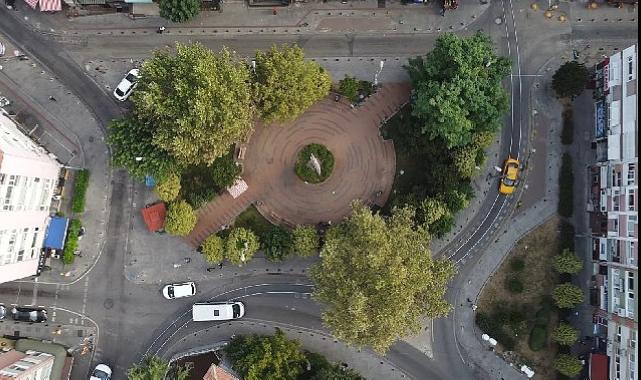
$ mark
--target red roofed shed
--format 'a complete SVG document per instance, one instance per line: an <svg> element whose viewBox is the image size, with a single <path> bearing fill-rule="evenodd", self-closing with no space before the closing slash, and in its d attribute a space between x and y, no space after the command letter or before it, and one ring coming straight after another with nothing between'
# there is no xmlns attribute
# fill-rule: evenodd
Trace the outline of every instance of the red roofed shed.
<svg viewBox="0 0 641 380"><path fill-rule="evenodd" d="M156 232L160 230L164 229L164 224L166 215L166 211L165 204L162 202L149 205L142 209L143 219L147 227L150 232Z"/></svg>
<svg viewBox="0 0 641 380"><path fill-rule="evenodd" d="M601 354L590 354L590 371L589 380L608 380L608 356Z"/></svg>

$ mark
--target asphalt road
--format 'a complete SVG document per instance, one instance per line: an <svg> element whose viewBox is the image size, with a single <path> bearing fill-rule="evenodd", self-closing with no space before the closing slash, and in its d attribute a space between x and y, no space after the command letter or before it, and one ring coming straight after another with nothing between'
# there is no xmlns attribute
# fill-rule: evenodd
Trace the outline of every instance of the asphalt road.
<svg viewBox="0 0 641 380"><path fill-rule="evenodd" d="M132 183L124 172L116 172L114 178L106 246L103 255L95 269L61 296L56 297L58 285L13 283L0 285L0 295L18 303L27 304L37 297L38 303L87 313L100 327L101 333L95 360L114 363L119 375L145 352L168 354L167 348L184 338L197 327L189 321L189 307L194 299L171 302L164 301L155 287L135 285L126 281L123 272L125 261L128 222L131 214ZM154 36L150 39L115 37L89 37L87 47L61 45L29 30L3 8L0 12L0 31L52 72L83 100L105 127L109 120L122 114L123 110L88 77L67 52L88 56L106 54L112 57L147 57L150 50L180 40L185 41L194 37ZM542 36L519 41L519 30L510 1L495 2L485 18L473 26L488 31L495 39L503 53L512 58L514 75L507 84L511 90L511 114L502 133L501 156L522 156L525 146L521 141L527 134L528 79L518 75L528 72L523 62L536 62L559 52L556 43L569 38L563 35L549 36L549 49L538 50L534 48ZM306 293L305 278L283 275L278 277L252 276L221 285L214 280L201 284L197 300L211 299L242 298L248 305L248 318L286 323L313 330L324 331L320 323L318 305L301 295ZM433 45L434 35L382 35L378 36L334 35L289 36L203 37L196 38L210 48L217 49L225 45L245 56L252 55L255 50L275 43L296 42L312 57L348 57L352 56L405 57L425 53ZM436 322L435 361L430 361L416 349L404 343L396 343L386 358L414 378L450 379L478 379L478 372L466 365L465 352L457 344L451 316ZM510 200L501 196L493 189L476 215L459 237L443 253L459 264L458 287L469 276L478 257L471 256L488 244L493 232L511 205ZM604 38L617 38L623 33L616 28L596 26L594 30L579 26L572 37L579 39L593 38L595 33ZM504 21L500 26L489 21L500 15ZM83 374L74 374L74 378L84 378ZM275 294L269 292L288 292Z"/></svg>

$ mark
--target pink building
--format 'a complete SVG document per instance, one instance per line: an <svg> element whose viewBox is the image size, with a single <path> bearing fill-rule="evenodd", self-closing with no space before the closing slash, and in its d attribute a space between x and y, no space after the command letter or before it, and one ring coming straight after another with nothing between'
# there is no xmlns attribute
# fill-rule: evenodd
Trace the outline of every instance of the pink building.
<svg viewBox="0 0 641 380"><path fill-rule="evenodd" d="M0 354L0 380L48 380L50 379L55 357L51 354L34 351L19 352L15 350L11 350Z"/></svg>
<svg viewBox="0 0 641 380"><path fill-rule="evenodd" d="M0 109L0 283L35 275L38 269L40 254L49 219L51 202L57 183L61 166L53 156L26 136L4 110Z"/></svg>

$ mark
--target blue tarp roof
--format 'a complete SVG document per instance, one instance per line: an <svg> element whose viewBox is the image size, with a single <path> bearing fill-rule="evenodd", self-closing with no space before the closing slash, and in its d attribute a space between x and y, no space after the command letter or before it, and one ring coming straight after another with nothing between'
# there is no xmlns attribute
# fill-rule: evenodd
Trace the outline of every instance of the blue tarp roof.
<svg viewBox="0 0 641 380"><path fill-rule="evenodd" d="M63 249L69 222L69 218L55 216L51 218L47 231L44 243L44 248L59 249Z"/></svg>

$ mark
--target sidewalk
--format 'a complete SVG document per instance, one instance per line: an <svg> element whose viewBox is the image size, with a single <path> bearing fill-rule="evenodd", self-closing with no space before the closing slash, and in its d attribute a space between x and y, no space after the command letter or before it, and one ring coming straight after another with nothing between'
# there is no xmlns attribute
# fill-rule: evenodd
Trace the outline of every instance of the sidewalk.
<svg viewBox="0 0 641 380"><path fill-rule="evenodd" d="M459 30L469 26L489 8L489 4L483 4L479 1L465 2L456 10L448 11L444 17L440 15L441 6L435 1L425 4L413 4L403 5L397 1L388 3L385 8L378 8L378 0L359 0L344 4L337 2L315 2L295 3L287 7L278 7L274 15L271 7L248 7L244 1L235 1L225 2L222 13L215 11L202 11L195 19L185 23L173 23L158 16L149 16L134 20L126 14L117 13L68 17L62 12L55 14L42 14L29 8L21 1L17 2L17 11L23 15L26 22L43 32L67 35L85 35L89 34L124 35L135 33L155 33L158 26L165 25L167 34L219 34L304 33L372 33L376 32L395 33L430 33Z"/></svg>
<svg viewBox="0 0 641 380"><path fill-rule="evenodd" d="M0 94L13 102L7 109L16 113L17 119L23 123L22 127L38 142L55 155L62 164L72 169L85 168L90 171L89 187L87 191L85 212L80 215L65 215L79 218L86 229L86 234L78 244L83 257L76 257L75 264L64 266L60 260L52 259L52 270L43 272L37 280L41 283L74 283L93 266L102 251L104 243L105 225L109 215L108 205L111 191L111 174L108 150L103 140L103 135L96 120L77 98L51 75L30 59L22 60L11 58L15 49L0 35L3 42L7 46L0 73ZM65 194L70 193L70 189L66 189Z"/></svg>

